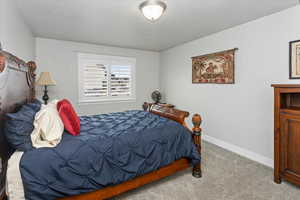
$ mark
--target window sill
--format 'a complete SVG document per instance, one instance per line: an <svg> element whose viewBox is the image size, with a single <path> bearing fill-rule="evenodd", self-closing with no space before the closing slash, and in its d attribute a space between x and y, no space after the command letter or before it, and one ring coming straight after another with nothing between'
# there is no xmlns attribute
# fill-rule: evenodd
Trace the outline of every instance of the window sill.
<svg viewBox="0 0 300 200"><path fill-rule="evenodd" d="M136 102L136 98L131 98L129 99L114 99L106 100L90 101L79 101L78 104L79 106L84 105L82 106L86 105L90 105L105 104L111 104L126 103L131 103Z"/></svg>

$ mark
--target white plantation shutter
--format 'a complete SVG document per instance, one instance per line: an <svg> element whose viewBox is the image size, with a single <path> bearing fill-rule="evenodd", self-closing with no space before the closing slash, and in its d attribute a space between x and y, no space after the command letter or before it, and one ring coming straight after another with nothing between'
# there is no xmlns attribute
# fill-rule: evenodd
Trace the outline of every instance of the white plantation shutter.
<svg viewBox="0 0 300 200"><path fill-rule="evenodd" d="M82 54L80 53L78 57L79 63L79 102L94 102L101 101L124 100L130 100L135 99L135 76L134 78L135 70L135 59L131 58L118 57L112 56L106 56L90 54Z"/></svg>
<svg viewBox="0 0 300 200"><path fill-rule="evenodd" d="M84 91L84 96L89 97L109 96L108 95L108 77L107 66L106 66L102 64L93 64L95 65L90 64L86 64L84 67Z"/></svg>
<svg viewBox="0 0 300 200"><path fill-rule="evenodd" d="M130 96L131 92L131 68L130 66L112 65L111 64L110 73L110 91L112 96Z"/></svg>

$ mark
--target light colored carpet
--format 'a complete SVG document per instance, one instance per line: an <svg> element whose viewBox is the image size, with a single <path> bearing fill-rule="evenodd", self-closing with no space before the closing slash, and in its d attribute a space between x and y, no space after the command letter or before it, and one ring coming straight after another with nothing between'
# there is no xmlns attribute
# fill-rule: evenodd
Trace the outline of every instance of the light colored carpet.
<svg viewBox="0 0 300 200"><path fill-rule="evenodd" d="M211 144L207 143L203 143L203 154L202 159L203 171L203 177L199 179L192 177L190 169L180 172L172 176L154 183L149 184L143 187L126 193L114 198L114 200L300 200L300 188L285 182L279 185L273 182L273 170L269 168Z"/></svg>

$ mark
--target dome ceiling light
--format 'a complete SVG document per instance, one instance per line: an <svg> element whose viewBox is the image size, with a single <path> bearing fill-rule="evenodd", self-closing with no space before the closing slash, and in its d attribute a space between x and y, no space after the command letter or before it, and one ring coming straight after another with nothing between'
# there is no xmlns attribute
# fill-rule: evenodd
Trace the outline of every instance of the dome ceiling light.
<svg viewBox="0 0 300 200"><path fill-rule="evenodd" d="M167 7L166 3L162 1L158 0L147 0L140 4L140 9L144 16L149 20L153 22L157 20L162 16L165 11Z"/></svg>

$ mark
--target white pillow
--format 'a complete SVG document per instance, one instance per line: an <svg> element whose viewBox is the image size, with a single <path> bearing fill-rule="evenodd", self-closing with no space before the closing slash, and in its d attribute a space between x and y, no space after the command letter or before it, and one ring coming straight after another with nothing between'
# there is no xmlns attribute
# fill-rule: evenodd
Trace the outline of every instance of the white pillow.
<svg viewBox="0 0 300 200"><path fill-rule="evenodd" d="M54 100L46 105L42 105L41 110L36 114L34 122L34 129L31 135L32 144L35 148L48 147L55 147L61 141L62 135L64 131L64 126L62 121L57 110L57 104L58 100Z"/></svg>

